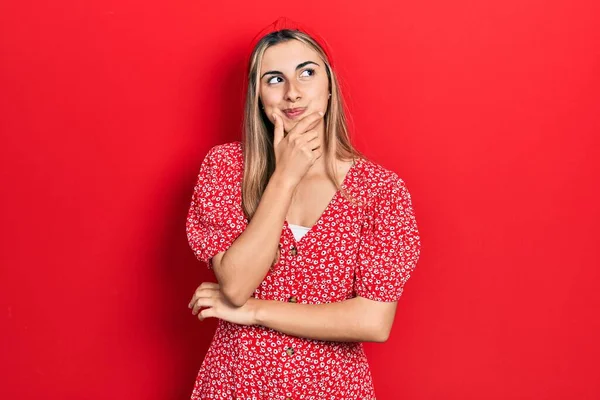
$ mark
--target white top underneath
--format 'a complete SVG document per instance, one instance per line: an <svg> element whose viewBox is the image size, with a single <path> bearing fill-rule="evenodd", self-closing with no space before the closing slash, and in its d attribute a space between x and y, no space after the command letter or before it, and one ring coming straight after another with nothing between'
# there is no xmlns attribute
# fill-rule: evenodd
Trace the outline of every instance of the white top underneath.
<svg viewBox="0 0 600 400"><path fill-rule="evenodd" d="M310 227L300 226L301 225L288 224L288 225L292 232L294 237L295 237L296 241L300 240L311 228Z"/></svg>

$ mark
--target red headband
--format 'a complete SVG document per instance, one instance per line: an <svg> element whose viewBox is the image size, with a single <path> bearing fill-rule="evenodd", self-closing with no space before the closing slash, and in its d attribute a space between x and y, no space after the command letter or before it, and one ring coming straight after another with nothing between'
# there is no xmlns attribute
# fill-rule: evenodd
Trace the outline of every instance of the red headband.
<svg viewBox="0 0 600 400"><path fill-rule="evenodd" d="M330 65L333 69L333 61L332 54L324 39L315 32L304 25L302 25L285 17L280 17L269 25L261 30L253 39L250 45L245 66L248 69L251 55L255 47L262 38L270 33L285 29L302 31L307 34L319 44L327 56Z"/></svg>

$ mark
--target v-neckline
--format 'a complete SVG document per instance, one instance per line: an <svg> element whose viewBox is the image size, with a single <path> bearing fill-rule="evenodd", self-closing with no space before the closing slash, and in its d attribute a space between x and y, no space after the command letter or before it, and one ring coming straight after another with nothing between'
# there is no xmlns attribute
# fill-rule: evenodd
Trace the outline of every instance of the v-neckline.
<svg viewBox="0 0 600 400"><path fill-rule="evenodd" d="M353 160L353 163L348 170L345 175L340 187L334 194L325 208L317 220L299 240L296 239L291 230L290 225L285 217L284 224L284 228L289 232L292 239L295 244L298 245L304 241L308 237L312 236L321 224L322 226L322 221L326 215L330 212L333 205L338 199L341 194L341 189L346 189L346 187L353 171L358 164L360 160L359 158Z"/></svg>

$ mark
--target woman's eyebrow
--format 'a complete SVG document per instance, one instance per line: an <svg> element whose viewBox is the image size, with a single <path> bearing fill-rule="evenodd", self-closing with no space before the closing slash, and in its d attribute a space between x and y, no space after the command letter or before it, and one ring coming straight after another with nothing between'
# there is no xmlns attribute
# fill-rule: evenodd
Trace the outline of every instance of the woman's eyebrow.
<svg viewBox="0 0 600 400"><path fill-rule="evenodd" d="M297 65L296 70L297 70L309 64L314 64L318 66L321 66L317 63L312 61L306 61ZM264 73L261 77L261 80L265 75L272 74L278 74L283 75L283 73L279 71L273 70L272 71L268 71Z"/></svg>

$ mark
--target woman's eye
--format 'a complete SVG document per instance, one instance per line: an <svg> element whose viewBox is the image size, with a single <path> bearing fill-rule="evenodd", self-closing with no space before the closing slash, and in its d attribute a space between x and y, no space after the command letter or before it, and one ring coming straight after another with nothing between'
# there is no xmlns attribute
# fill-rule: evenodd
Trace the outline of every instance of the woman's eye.
<svg viewBox="0 0 600 400"><path fill-rule="evenodd" d="M315 70L311 68L310 68L303 70L301 74L302 77L306 77L314 75ZM267 81L267 84L271 85L279 82L273 80L276 79L283 79L279 76L275 76L271 78L270 77ZM305 75L303 74L307 72L311 72L310 73L309 75Z"/></svg>
<svg viewBox="0 0 600 400"><path fill-rule="evenodd" d="M302 72L303 75L305 72L309 72L312 73L308 76L310 76L314 75L314 69L310 68L307 69ZM305 74L304 76L306 76Z"/></svg>
<svg viewBox="0 0 600 400"><path fill-rule="evenodd" d="M272 82L273 79L280 79L282 78L276 76L271 78L267 81L268 84L272 84L276 82Z"/></svg>

